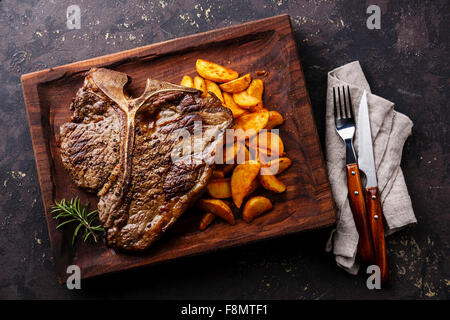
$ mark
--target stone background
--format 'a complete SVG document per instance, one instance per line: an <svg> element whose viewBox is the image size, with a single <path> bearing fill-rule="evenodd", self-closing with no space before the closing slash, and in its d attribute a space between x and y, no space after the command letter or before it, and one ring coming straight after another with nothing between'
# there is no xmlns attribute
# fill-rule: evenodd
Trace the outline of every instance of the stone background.
<svg viewBox="0 0 450 320"><path fill-rule="evenodd" d="M449 275L449 156L449 34L448 23L450 4L447 0L429 1L370 0L334 1L239 0L233 1L111 1L77 0L72 1L2 0L0 6L0 297L10 299L151 298L336 299L448 299ZM402 165L419 223L388 238L387 243L389 259L393 277L393 287L380 291L369 291L365 284L366 275L350 276L336 266L332 257L323 251L330 230L324 230L291 236L101 278L83 282L81 290L70 291L57 283L49 243L20 82L21 74L178 37L275 15L290 13L320 136L323 144L326 82L326 73L333 68L354 60L360 61L374 93L395 102L397 110L409 116L414 122L413 134L405 145ZM366 8L373 3L379 5L382 11L381 30L367 30L366 25ZM66 26L66 7L75 3L81 7L81 30L68 30Z"/></svg>

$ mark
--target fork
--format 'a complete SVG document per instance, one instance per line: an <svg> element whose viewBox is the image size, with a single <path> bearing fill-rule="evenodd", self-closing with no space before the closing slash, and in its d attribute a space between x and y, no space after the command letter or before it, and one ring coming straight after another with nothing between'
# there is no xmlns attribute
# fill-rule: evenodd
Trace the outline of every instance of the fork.
<svg viewBox="0 0 450 320"><path fill-rule="evenodd" d="M374 251L370 228L361 181L361 178L356 156L353 147L353 139L355 131L355 122L353 114L350 91L349 85L347 88L347 96L344 87L333 87L334 112L335 120L335 124L337 132L344 142L346 150L346 162L347 182L349 194L349 200L356 228L359 234L358 251L358 255L362 263L370 264L374 264Z"/></svg>

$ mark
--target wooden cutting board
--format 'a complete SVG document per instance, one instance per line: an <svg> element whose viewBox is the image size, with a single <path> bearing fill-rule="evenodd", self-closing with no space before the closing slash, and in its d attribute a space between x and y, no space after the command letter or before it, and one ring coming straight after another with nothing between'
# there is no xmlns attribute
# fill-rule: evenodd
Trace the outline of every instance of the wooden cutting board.
<svg viewBox="0 0 450 320"><path fill-rule="evenodd" d="M320 145L289 16L282 15L176 39L23 75L22 83L26 107L50 239L59 282L63 283L67 277L66 270L68 265L77 264L81 269L81 277L85 278L207 252L297 232L325 227L335 223L335 211ZM56 222L49 213L55 199L79 197L85 202L90 201L92 208L97 202L97 197L76 187L62 166L57 142L60 126L70 118L69 104L81 85L86 71L93 67L105 67L129 74L132 80L128 88L132 96L138 96L143 91L146 79L150 78L178 83L185 74L195 76L195 62L198 57L227 66L243 74L247 73L263 79L265 84L264 104L268 109L279 111L287 121L279 128L287 153L293 162L293 166L279 176L287 186L287 191L282 194L263 193L273 201L275 209L247 224L240 218L234 227L218 220L204 232L197 229L202 214L195 208L185 213L169 231L147 251L141 254L129 254L115 251L101 243L84 243L78 240L74 247L70 244L73 231L70 226L56 230ZM256 76L256 70L267 70L266 76Z"/></svg>

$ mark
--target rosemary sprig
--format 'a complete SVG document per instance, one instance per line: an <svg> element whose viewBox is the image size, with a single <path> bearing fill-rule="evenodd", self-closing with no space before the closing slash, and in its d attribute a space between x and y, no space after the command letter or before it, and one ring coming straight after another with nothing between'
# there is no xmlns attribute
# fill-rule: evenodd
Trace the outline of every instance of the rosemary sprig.
<svg viewBox="0 0 450 320"><path fill-rule="evenodd" d="M98 238L97 232L105 232L101 225L98 225L94 222L98 221L98 210L88 211L89 203L84 206L81 205L80 199L76 197L76 198L69 201L63 199L59 202L56 201L50 212L51 214L55 215L53 219L67 219L56 227L57 229L67 224L74 222L78 223L72 237L72 245L74 245L75 240L80 231L83 232L82 238L85 242L91 235L95 242L97 242Z"/></svg>

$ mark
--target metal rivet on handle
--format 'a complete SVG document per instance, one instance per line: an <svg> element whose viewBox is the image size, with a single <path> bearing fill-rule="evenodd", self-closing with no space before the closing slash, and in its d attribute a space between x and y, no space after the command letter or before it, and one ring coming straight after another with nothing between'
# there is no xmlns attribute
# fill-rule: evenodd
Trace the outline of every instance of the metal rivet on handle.
<svg viewBox="0 0 450 320"><path fill-rule="evenodd" d="M355 171L351 171L351 174L354 175L357 173Z"/></svg>
<svg viewBox="0 0 450 320"><path fill-rule="evenodd" d="M374 215L374 219L378 219L380 217L378 215Z"/></svg>
<svg viewBox="0 0 450 320"><path fill-rule="evenodd" d="M376 197L375 195L374 195L372 195L372 199L374 199L375 201Z"/></svg>
<svg viewBox="0 0 450 320"><path fill-rule="evenodd" d="M357 195L360 193L358 191L354 191L354 194Z"/></svg>

